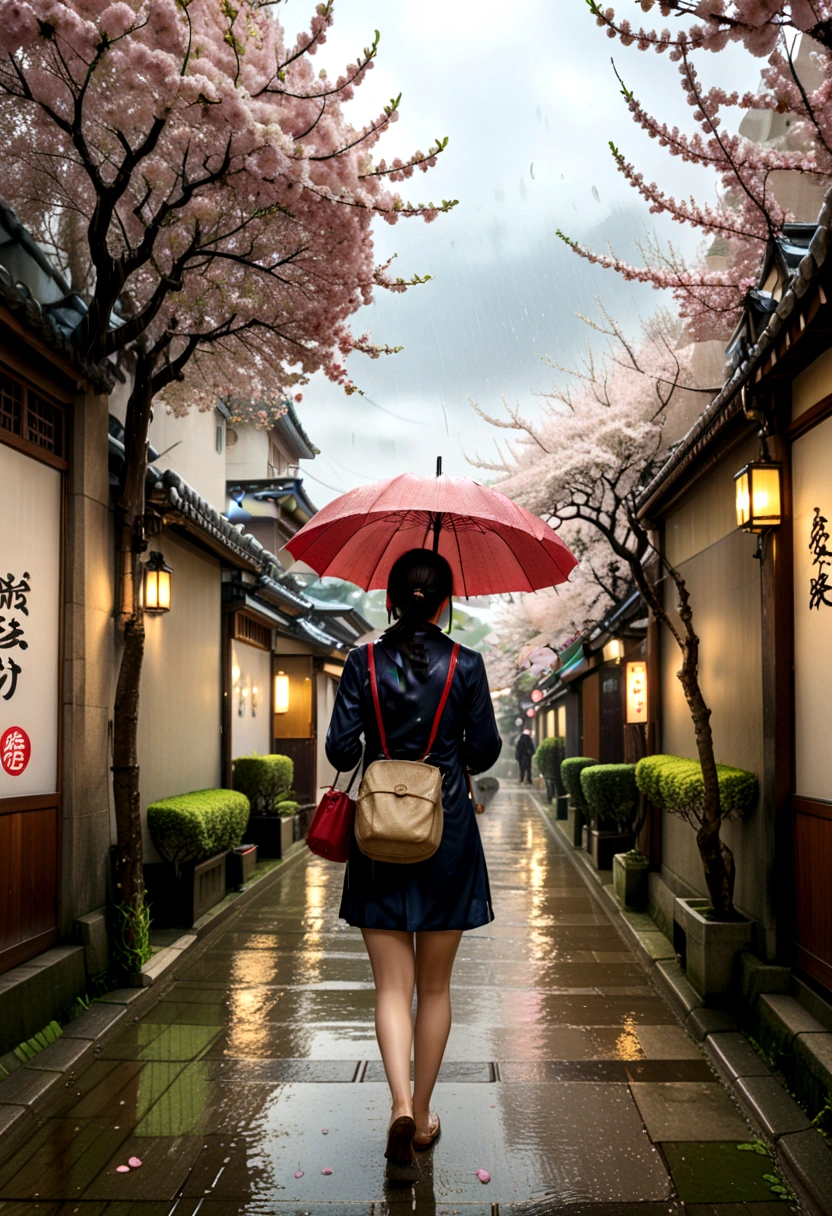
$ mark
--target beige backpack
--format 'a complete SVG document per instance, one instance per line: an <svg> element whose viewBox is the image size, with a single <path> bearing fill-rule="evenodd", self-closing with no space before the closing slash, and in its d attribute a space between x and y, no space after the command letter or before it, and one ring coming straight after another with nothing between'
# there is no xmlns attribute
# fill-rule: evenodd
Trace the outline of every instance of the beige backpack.
<svg viewBox="0 0 832 1216"><path fill-rule="evenodd" d="M439 848L443 832L442 775L438 768L425 762L432 748L450 691L459 651L459 643L453 646L445 686L433 723L426 751L421 761L396 760L390 757L381 715L375 661L374 644L370 644L367 651L370 683L381 745L386 759L374 761L367 767L359 790L355 820L355 835L359 850L373 860L396 863L413 863L430 858Z"/></svg>

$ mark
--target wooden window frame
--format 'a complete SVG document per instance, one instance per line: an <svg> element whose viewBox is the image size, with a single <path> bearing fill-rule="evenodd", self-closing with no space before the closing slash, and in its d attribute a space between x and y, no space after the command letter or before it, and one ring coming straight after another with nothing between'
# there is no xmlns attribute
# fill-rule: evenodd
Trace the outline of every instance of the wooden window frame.
<svg viewBox="0 0 832 1216"><path fill-rule="evenodd" d="M28 456L51 466L63 472L68 469L68 460L66 456L68 441L68 413L66 405L38 386L32 384L9 368L5 361L0 361L0 376L19 386L22 392L20 426L20 435L0 425L0 441ZM60 452L51 451L46 447L36 443L27 438L30 430L30 395L41 400L50 408L55 411L60 420L61 434Z"/></svg>

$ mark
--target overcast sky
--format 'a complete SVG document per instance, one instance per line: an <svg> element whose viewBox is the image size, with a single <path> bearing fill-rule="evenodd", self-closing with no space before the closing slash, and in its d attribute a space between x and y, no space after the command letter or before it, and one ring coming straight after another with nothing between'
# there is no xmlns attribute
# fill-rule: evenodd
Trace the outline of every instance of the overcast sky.
<svg viewBox="0 0 832 1216"><path fill-rule="evenodd" d="M623 48L595 25L583 0L478 0L420 0L419 4L378 0L336 0L334 28L317 59L333 74L381 32L380 56L349 108L355 126L378 114L383 103L402 92L401 117L378 145L377 157L406 156L443 135L451 139L436 168L402 184L406 200L459 198L459 207L428 225L418 219L375 225L377 259L398 253L395 274L433 274L433 281L402 294L378 292L376 302L353 319L355 333L370 329L376 341L405 347L400 354L372 361L358 354L350 358L350 373L367 395L350 397L318 377L305 389L301 418L322 456L303 464L310 496L318 505L363 482L405 471L430 474L440 454L447 474L477 476L465 456L493 450L493 431L471 411L469 395L494 413L503 393L532 407L534 391L548 387L550 375L537 356L572 364L588 334L574 313L591 312L597 295L616 316L634 325L661 301L657 294L583 262L556 238L557 227L603 250L609 240L618 254L638 258L632 242L654 230L657 220L616 171L607 146L610 140L670 192L714 198L714 179L672 159L633 125L612 70L611 54L626 84L662 118L691 130L691 111L683 101L676 67L667 57ZM760 65L738 50L701 57L704 82L756 88ZM290 37L304 26L311 0L291 0L281 7ZM698 238L660 219L657 231L692 251Z"/></svg>

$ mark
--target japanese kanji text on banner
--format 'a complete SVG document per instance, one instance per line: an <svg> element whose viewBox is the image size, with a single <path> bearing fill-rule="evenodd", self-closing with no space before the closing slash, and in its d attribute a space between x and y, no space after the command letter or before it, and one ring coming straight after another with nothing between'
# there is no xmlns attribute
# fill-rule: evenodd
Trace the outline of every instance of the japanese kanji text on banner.
<svg viewBox="0 0 832 1216"><path fill-rule="evenodd" d="M52 793L57 789L58 689L60 599L61 473L5 445L0 445L0 484L3 488L3 524L0 533L0 798Z"/></svg>

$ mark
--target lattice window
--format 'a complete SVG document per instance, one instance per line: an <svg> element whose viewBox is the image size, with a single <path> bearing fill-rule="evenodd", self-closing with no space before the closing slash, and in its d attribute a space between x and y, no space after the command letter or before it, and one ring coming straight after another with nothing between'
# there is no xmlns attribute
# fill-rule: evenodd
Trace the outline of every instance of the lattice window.
<svg viewBox="0 0 832 1216"><path fill-rule="evenodd" d="M30 391L27 394L27 437L30 442L59 456L63 456L63 411Z"/></svg>
<svg viewBox="0 0 832 1216"><path fill-rule="evenodd" d="M63 459L65 455L65 414L62 407L47 400L26 386L26 384L0 372L0 428L26 441L35 447Z"/></svg>
<svg viewBox="0 0 832 1216"><path fill-rule="evenodd" d="M270 628L242 613L237 612L234 618L234 638L248 643L264 650L271 650L272 632Z"/></svg>
<svg viewBox="0 0 832 1216"><path fill-rule="evenodd" d="M20 436L21 430L21 421L23 409L23 385L0 373L0 427Z"/></svg>

